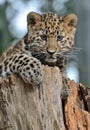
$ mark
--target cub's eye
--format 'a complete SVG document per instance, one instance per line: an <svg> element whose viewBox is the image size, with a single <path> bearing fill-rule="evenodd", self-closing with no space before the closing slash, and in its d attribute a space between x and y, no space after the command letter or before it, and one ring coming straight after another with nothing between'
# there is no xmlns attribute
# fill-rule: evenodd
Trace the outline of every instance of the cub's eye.
<svg viewBox="0 0 90 130"><path fill-rule="evenodd" d="M58 36L57 37L57 41L60 41L65 37L60 35Z"/></svg>
<svg viewBox="0 0 90 130"><path fill-rule="evenodd" d="M42 40L47 41L47 36L46 35L42 35L40 36Z"/></svg>

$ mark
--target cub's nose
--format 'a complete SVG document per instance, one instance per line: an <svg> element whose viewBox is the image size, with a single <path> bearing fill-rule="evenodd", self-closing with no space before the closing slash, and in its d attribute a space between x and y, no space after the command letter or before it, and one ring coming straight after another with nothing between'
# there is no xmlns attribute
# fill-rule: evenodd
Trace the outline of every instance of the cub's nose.
<svg viewBox="0 0 90 130"><path fill-rule="evenodd" d="M51 55L53 55L56 51L57 50L53 50L47 49L47 52Z"/></svg>

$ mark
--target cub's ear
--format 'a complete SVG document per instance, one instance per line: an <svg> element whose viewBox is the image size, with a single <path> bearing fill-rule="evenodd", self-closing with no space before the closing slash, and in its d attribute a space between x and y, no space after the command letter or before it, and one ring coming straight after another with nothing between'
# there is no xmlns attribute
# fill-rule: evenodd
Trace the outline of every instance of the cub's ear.
<svg viewBox="0 0 90 130"><path fill-rule="evenodd" d="M68 26L75 27L76 27L77 23L77 16L74 14L70 14L66 16L63 18L63 21L68 24Z"/></svg>
<svg viewBox="0 0 90 130"><path fill-rule="evenodd" d="M30 12L27 16L27 21L28 25L34 26L37 22L41 21L41 15L35 12Z"/></svg>

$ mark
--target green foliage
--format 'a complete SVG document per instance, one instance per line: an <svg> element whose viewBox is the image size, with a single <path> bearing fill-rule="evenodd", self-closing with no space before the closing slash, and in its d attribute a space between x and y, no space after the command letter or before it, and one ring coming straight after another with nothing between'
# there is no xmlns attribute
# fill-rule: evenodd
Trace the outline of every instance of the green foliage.
<svg viewBox="0 0 90 130"><path fill-rule="evenodd" d="M57 1L51 0L44 0L44 1L41 6L41 11L44 12L49 12L47 11L52 12L58 12L56 13L63 15L61 14L65 14L69 13L74 12L75 8L74 10L75 7L74 2L74 0L69 0L65 2L63 0L63 2L62 6L64 6L61 10L59 7L59 5L60 7L62 2L59 0L58 1L56 0ZM57 9L55 9L55 7L56 6L58 6L56 8L59 8ZM54 3L55 5L54 7L54 5Z"/></svg>
<svg viewBox="0 0 90 130"><path fill-rule="evenodd" d="M75 11L75 5L74 0L70 0L65 3L66 11L67 14L72 12L73 14Z"/></svg>
<svg viewBox="0 0 90 130"><path fill-rule="evenodd" d="M44 0L44 4L43 2L41 6L41 11L44 12L49 12L47 11L51 12L55 12L55 9L54 9L52 4L54 0Z"/></svg>

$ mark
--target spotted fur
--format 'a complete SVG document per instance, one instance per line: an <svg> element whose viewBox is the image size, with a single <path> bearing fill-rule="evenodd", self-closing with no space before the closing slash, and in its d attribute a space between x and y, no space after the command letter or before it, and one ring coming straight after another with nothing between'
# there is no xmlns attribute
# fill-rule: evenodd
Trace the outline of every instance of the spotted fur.
<svg viewBox="0 0 90 130"><path fill-rule="evenodd" d="M48 13L40 15L40 14L33 12L32 12L28 14L27 19L27 25L28 31L26 35L14 46L9 48L2 56L1 58L0 69L0 76L5 76L10 75L13 73L17 73L22 77L25 82L29 83L33 83L38 84L42 81L43 77L43 73L42 64L46 64L50 66L58 66L63 74L65 70L66 66L66 59L65 55L69 53L73 47L74 43L74 39L76 28L77 23L77 19L76 15L72 14L70 14L66 16L63 17L58 15L54 13Z"/></svg>

